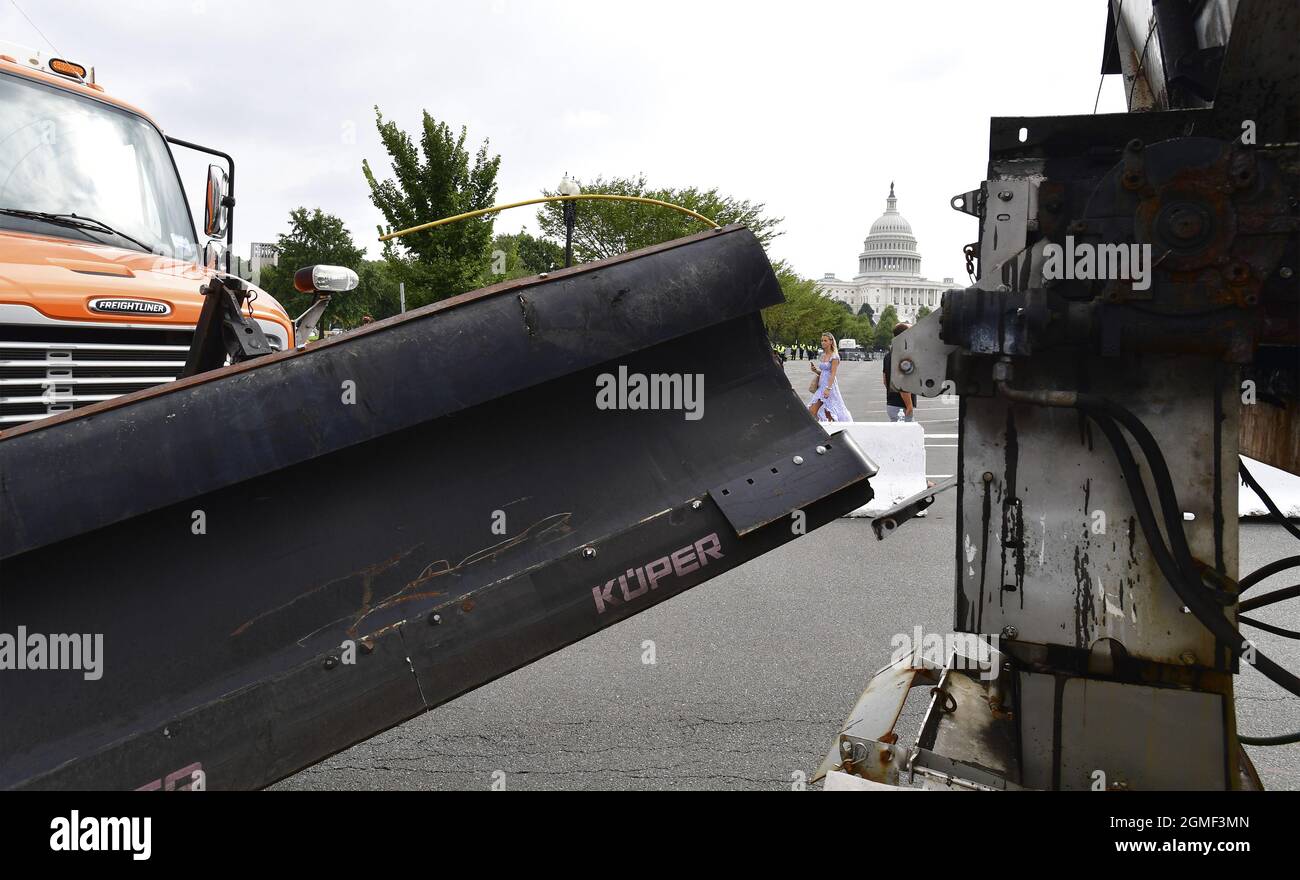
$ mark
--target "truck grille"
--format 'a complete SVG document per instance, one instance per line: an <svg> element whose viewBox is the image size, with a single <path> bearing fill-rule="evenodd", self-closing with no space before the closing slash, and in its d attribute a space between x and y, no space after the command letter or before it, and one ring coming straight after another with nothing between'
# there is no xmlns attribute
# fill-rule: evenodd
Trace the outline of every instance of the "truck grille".
<svg viewBox="0 0 1300 880"><path fill-rule="evenodd" d="M181 376L193 337L192 330L30 326L0 326L0 430L168 382Z"/></svg>

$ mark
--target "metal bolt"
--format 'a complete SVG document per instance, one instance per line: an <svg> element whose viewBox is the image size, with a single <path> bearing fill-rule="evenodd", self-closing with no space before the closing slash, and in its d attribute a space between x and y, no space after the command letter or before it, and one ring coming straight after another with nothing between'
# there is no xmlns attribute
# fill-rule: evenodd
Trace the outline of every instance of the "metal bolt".
<svg viewBox="0 0 1300 880"><path fill-rule="evenodd" d="M899 363L899 372L905 375L909 375L915 371L915 365L911 358L903 358Z"/></svg>
<svg viewBox="0 0 1300 880"><path fill-rule="evenodd" d="M597 552L595 548L589 546L583 548L582 554L584 558L590 559L595 557Z"/></svg>
<svg viewBox="0 0 1300 880"><path fill-rule="evenodd" d="M442 621L441 615L436 612L431 612L427 618L428 625L435 626L440 625Z"/></svg>
<svg viewBox="0 0 1300 880"><path fill-rule="evenodd" d="M795 465L802 465L804 462L803 456L795 455L792 460Z"/></svg>
<svg viewBox="0 0 1300 880"><path fill-rule="evenodd" d="M1169 227L1175 236L1181 239L1190 240L1198 237L1204 232L1204 219L1199 212L1187 207L1182 207L1175 210L1170 217Z"/></svg>
<svg viewBox="0 0 1300 880"><path fill-rule="evenodd" d="M169 727L165 727L162 733L165 738L171 738L172 734Z"/></svg>
<svg viewBox="0 0 1300 880"><path fill-rule="evenodd" d="M816 447L816 453L819 455L824 455L828 449L824 446L820 445Z"/></svg>
<svg viewBox="0 0 1300 880"><path fill-rule="evenodd" d="M1004 627L1001 633L1002 637L1009 640L1015 640L1019 635L1017 627L1013 625L1009 625Z"/></svg>
<svg viewBox="0 0 1300 880"><path fill-rule="evenodd" d="M324 661L323 665L326 670L331 670L338 664L338 658L331 656L327 656Z"/></svg>
<svg viewBox="0 0 1300 880"><path fill-rule="evenodd" d="M1002 665L1002 670L1009 673L1013 671L1013 664L1009 661L1005 661Z"/></svg>
<svg viewBox="0 0 1300 880"><path fill-rule="evenodd" d="M1293 276L1293 271L1291 267L1283 267L1278 271L1281 278L1288 279Z"/></svg>
<svg viewBox="0 0 1300 880"><path fill-rule="evenodd" d="M692 508L697 510L701 508L702 504L701 500L696 500L692 502Z"/></svg>
<svg viewBox="0 0 1300 880"><path fill-rule="evenodd" d="M982 478L983 482L987 483L991 483L994 477L994 475L990 472L987 471L982 474Z"/></svg>
<svg viewBox="0 0 1300 880"><path fill-rule="evenodd" d="M844 741L841 746L841 751L846 755L851 755L853 747L851 742Z"/></svg>
<svg viewBox="0 0 1300 880"><path fill-rule="evenodd" d="M1196 664L1197 659L1194 653L1190 651L1185 651L1180 655L1180 659L1183 664L1187 666L1192 666Z"/></svg>
<svg viewBox="0 0 1300 880"><path fill-rule="evenodd" d="M1012 192L1003 190L998 193L998 198L1003 201L1008 201L1012 200L1013 196Z"/></svg>

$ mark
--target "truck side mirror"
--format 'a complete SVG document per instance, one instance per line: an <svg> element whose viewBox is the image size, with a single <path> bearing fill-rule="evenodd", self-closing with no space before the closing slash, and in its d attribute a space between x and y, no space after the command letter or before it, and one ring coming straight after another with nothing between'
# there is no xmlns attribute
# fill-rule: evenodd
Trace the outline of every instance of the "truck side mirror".
<svg viewBox="0 0 1300 880"><path fill-rule="evenodd" d="M228 178L224 169L215 164L209 166L205 203L204 224L204 231L207 236L215 238L225 234L229 220Z"/></svg>
<svg viewBox="0 0 1300 880"><path fill-rule="evenodd" d="M223 260L225 249L223 245L219 241L213 240L209 240L204 245L202 249L202 263L203 267L214 271L220 271L223 264Z"/></svg>

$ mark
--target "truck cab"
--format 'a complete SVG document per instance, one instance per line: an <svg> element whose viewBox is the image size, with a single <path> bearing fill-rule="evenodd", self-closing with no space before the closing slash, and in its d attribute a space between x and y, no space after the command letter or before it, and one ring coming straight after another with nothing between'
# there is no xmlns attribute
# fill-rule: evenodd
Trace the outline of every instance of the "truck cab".
<svg viewBox="0 0 1300 880"><path fill-rule="evenodd" d="M144 113L106 94L83 66L0 43L0 241L0 430L175 380L184 369L204 299L203 286L217 273L212 242L201 248L170 146L158 126ZM263 291L253 289L252 316L276 351L294 346L294 325L279 303ZM219 180L210 173L208 213L223 211ZM205 218L206 233L221 231Z"/></svg>

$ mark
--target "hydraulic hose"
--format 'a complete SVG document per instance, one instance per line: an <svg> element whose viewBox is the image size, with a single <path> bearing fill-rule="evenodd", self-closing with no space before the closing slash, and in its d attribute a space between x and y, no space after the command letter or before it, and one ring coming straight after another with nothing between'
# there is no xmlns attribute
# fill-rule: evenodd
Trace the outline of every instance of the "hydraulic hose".
<svg viewBox="0 0 1300 880"><path fill-rule="evenodd" d="M1148 467L1160 497L1172 543L1186 545L1176 496L1166 462L1153 436L1134 414L1115 403L1093 395L1072 392L1025 393L1000 381L998 388L1010 400L1038 405L1079 408L1101 428L1116 453L1136 511L1150 506L1135 458L1110 416L1129 428L1148 460ZM1160 568L1183 603L1211 633L1237 657L1242 655L1246 644L1240 633L1211 601L1211 593L1201 585L1199 575L1193 579L1183 577L1181 567L1175 564L1169 572L1161 564L1164 538L1155 527L1154 515L1142 522L1144 534ZM1293 694L1300 696L1300 679L1254 648L1253 666L1265 676Z"/></svg>
<svg viewBox="0 0 1300 880"><path fill-rule="evenodd" d="M1239 612L1246 612L1300 596L1300 585L1294 585L1243 601L1238 608Z"/></svg>

